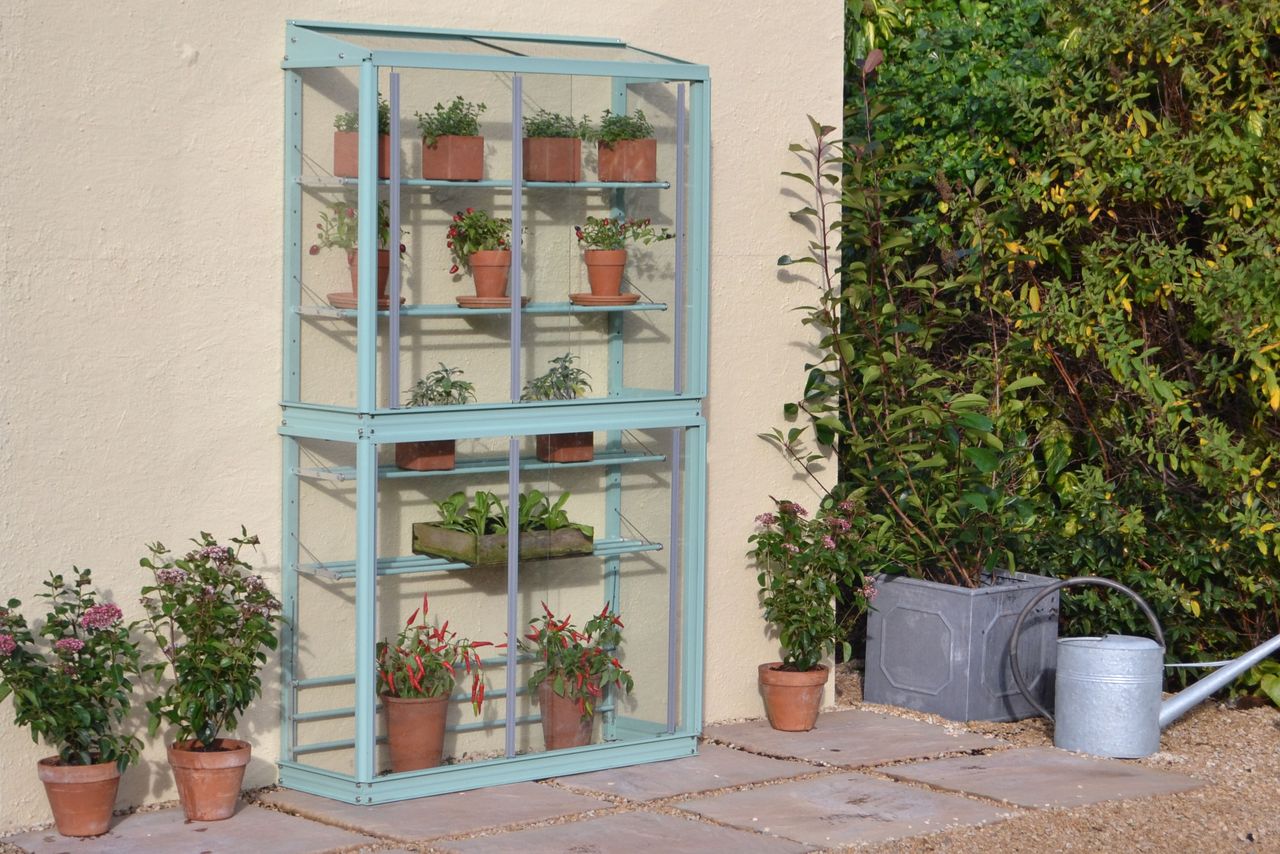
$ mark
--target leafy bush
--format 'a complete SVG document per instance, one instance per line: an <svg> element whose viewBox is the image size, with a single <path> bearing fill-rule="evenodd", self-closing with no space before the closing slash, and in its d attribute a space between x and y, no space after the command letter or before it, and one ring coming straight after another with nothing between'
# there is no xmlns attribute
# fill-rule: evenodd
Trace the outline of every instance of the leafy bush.
<svg viewBox="0 0 1280 854"><path fill-rule="evenodd" d="M528 138L584 138L590 133L590 126L585 116L580 120L575 121L573 117L541 109L535 114L523 118L524 136Z"/></svg>
<svg viewBox="0 0 1280 854"><path fill-rule="evenodd" d="M654 129L642 110L638 109L631 115L614 113L607 109L603 113L599 127L590 128L588 135L589 139L611 146L618 141L650 138L654 136Z"/></svg>
<svg viewBox="0 0 1280 854"><path fill-rule="evenodd" d="M438 103L427 113L415 112L424 141L429 147L434 147L441 136L479 136L478 118L486 109L486 104L467 102L460 94L447 104Z"/></svg>

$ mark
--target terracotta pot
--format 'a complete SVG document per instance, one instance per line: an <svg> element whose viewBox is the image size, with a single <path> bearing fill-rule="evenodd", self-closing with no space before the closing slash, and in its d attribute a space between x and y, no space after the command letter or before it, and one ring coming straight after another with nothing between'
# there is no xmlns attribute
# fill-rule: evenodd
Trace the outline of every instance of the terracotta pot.
<svg viewBox="0 0 1280 854"><path fill-rule="evenodd" d="M385 716L392 771L396 773L440 766L442 761L446 719L449 701L447 696L435 698L403 698L383 695L381 699Z"/></svg>
<svg viewBox="0 0 1280 854"><path fill-rule="evenodd" d="M829 669L822 665L811 671L780 671L781 661L759 665L758 672L759 684L769 722L774 729L791 732L809 731L814 728L819 712L823 695L823 688L829 677Z"/></svg>
<svg viewBox="0 0 1280 854"><path fill-rule="evenodd" d="M404 442L395 444L395 463L398 468L417 471L438 471L451 470L455 467L456 445L455 440L439 440L437 441Z"/></svg>
<svg viewBox="0 0 1280 854"><path fill-rule="evenodd" d="M425 138L423 144L422 173L424 179L474 181L483 179L484 153L484 139L480 136L439 136L434 145L428 145Z"/></svg>
<svg viewBox="0 0 1280 854"><path fill-rule="evenodd" d="M377 298L381 300L388 298L389 286L388 281L389 277L390 251L383 249L377 251L377 277L378 291ZM347 254L353 296L358 296L358 257L357 250L350 250Z"/></svg>
<svg viewBox="0 0 1280 854"><path fill-rule="evenodd" d="M577 701L559 696L553 692L551 680L543 682L539 687L538 692L545 746L548 751L588 745L591 741L594 717L584 719L580 712Z"/></svg>
<svg viewBox="0 0 1280 854"><path fill-rule="evenodd" d="M216 749L209 751L192 750L195 741L178 741L168 747L168 759L173 771L181 803L187 819L191 821L214 821L227 819L234 814L240 795L245 771L251 756L251 744L236 739L222 738L213 742Z"/></svg>
<svg viewBox="0 0 1280 854"><path fill-rule="evenodd" d="M535 436L536 456L541 461L562 463L569 462L585 462L593 460L593 432L580 432L564 434L544 434Z"/></svg>
<svg viewBox="0 0 1280 854"><path fill-rule="evenodd" d="M39 760L37 767L38 776L43 784L58 832L63 836L84 837L101 835L108 830L118 789L120 777L116 762L111 762L88 765L62 765L57 755Z"/></svg>
<svg viewBox="0 0 1280 854"><path fill-rule="evenodd" d="M656 138L634 140L620 140L611 145L603 142L598 143L598 173L600 181L619 182L652 182L657 180L656 159Z"/></svg>
<svg viewBox="0 0 1280 854"><path fill-rule="evenodd" d="M508 276L511 264L511 250L480 250L471 255L468 262L473 278L476 296L484 298L501 298L507 295Z"/></svg>
<svg viewBox="0 0 1280 854"><path fill-rule="evenodd" d="M333 176L338 177L358 177L358 132L350 131L334 131L334 155ZM378 177L382 179L389 178L390 146L390 136L381 133L378 138Z"/></svg>
<svg viewBox="0 0 1280 854"><path fill-rule="evenodd" d="M522 143L523 157L524 179L530 181L576 182L581 180L581 140L577 138L525 138Z"/></svg>
<svg viewBox="0 0 1280 854"><path fill-rule="evenodd" d="M591 293L597 296L619 296L627 255L626 249L607 250L597 249L589 249L584 251L584 258L587 268L587 275Z"/></svg>

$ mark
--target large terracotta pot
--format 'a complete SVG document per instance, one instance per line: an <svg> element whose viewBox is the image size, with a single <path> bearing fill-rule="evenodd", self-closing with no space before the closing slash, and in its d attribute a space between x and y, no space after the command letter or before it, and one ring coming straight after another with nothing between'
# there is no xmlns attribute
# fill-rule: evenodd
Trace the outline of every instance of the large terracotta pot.
<svg viewBox="0 0 1280 854"><path fill-rule="evenodd" d="M389 290L388 279L389 281L390 251L386 249L377 250L377 283L378 289L377 298L383 300L388 298ZM348 250L347 257L350 273L351 287L353 296L358 296L358 255L357 250Z"/></svg>
<svg viewBox="0 0 1280 854"><path fill-rule="evenodd" d="M425 179L469 181L477 181L483 179L484 149L484 140L482 136L439 136L434 145L428 145L425 138L423 144L422 172Z"/></svg>
<svg viewBox="0 0 1280 854"><path fill-rule="evenodd" d="M539 685L538 694L546 750L555 750L588 745L591 741L594 718L583 718L581 714L576 700L566 698L555 694L550 679Z"/></svg>
<svg viewBox="0 0 1280 854"><path fill-rule="evenodd" d="M593 432L588 432L561 434L541 434L536 436L535 445L537 460L561 463L570 462L585 462L593 460Z"/></svg>
<svg viewBox="0 0 1280 854"><path fill-rule="evenodd" d="M476 296L484 298L501 298L507 295L508 276L511 264L511 250L481 250L472 254L468 262L473 278Z"/></svg>
<svg viewBox="0 0 1280 854"><path fill-rule="evenodd" d="M192 750L195 741L178 741L168 747L168 758L174 774L180 801L187 819L193 821L214 821L227 819L234 814L241 792L246 767L251 757L251 745L245 741L224 738L214 741L215 749L210 751Z"/></svg>
<svg viewBox="0 0 1280 854"><path fill-rule="evenodd" d="M823 695L823 688L829 677L829 669L822 665L811 671L790 671L780 670L781 662L772 662L758 666L759 685L769 722L774 729L791 732L809 731L814 728L819 712Z"/></svg>
<svg viewBox="0 0 1280 854"><path fill-rule="evenodd" d="M652 182L657 180L656 159L656 138L634 140L620 140L611 144L600 142L598 146L598 173L600 181L611 182Z"/></svg>
<svg viewBox="0 0 1280 854"><path fill-rule="evenodd" d="M605 250L601 249L589 249L584 251L584 258L587 268L588 283L592 294L598 296L619 296L628 252L624 249Z"/></svg>
<svg viewBox="0 0 1280 854"><path fill-rule="evenodd" d="M577 138L525 138L522 143L523 157L524 179L529 181L576 182L581 180L581 140Z"/></svg>
<svg viewBox="0 0 1280 854"><path fill-rule="evenodd" d="M442 762L446 720L449 698L445 696L434 698L404 698L382 695L381 700L385 716L392 771L397 773L439 766Z"/></svg>
<svg viewBox="0 0 1280 854"><path fill-rule="evenodd" d="M456 440L438 440L436 441L402 442L395 445L395 465L401 469L419 471L438 471L451 470L455 467L456 451Z"/></svg>
<svg viewBox="0 0 1280 854"><path fill-rule="evenodd" d="M116 763L111 762L88 765L62 765L57 755L39 760L37 767L38 776L43 784L58 832L64 836L85 837L101 835L108 830L118 789L120 776Z"/></svg>
<svg viewBox="0 0 1280 854"><path fill-rule="evenodd" d="M334 131L334 155L333 176L338 177L358 177L358 132L350 131ZM382 179L389 178L390 146L390 136L381 133L378 138L378 177Z"/></svg>

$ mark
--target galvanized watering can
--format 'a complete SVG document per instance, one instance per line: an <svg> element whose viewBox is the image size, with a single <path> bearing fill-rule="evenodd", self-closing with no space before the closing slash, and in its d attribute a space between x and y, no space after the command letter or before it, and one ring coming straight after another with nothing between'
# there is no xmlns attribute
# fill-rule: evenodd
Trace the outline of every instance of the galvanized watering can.
<svg viewBox="0 0 1280 854"><path fill-rule="evenodd" d="M1050 584L1025 606L1015 623L1010 642L1010 661L1017 688L1037 710L1054 723L1054 744L1059 748L1106 757L1142 758L1159 750L1160 730L1280 648L1280 635L1269 640L1162 703L1161 692L1165 647L1162 630L1151 608L1136 593L1118 582L1096 577L1079 577ZM1042 599L1065 587L1095 585L1116 589L1132 598L1149 620L1155 639L1118 635L1058 639L1055 687L1055 715L1049 713L1029 690L1018 661L1018 639L1024 621Z"/></svg>

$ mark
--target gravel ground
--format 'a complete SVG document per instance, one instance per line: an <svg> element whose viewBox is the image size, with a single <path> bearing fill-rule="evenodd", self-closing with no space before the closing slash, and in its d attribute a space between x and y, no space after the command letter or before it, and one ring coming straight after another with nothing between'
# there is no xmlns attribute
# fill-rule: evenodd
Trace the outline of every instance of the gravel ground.
<svg viewBox="0 0 1280 854"><path fill-rule="evenodd" d="M1061 852L1177 852L1194 848L1195 854L1210 852L1280 852L1280 711L1273 707L1235 708L1211 700L1194 709L1164 732L1159 753L1137 762L1148 767L1185 774L1205 783L1205 787L1186 793L1065 809L1035 810L987 827L960 829L878 845L862 846L852 850L883 852ZM953 723L934 716L896 708L861 703L861 687L858 672L843 666L837 673L838 705L852 706L960 728L1006 740L1016 746L1052 746L1050 723L1040 718L1010 723Z"/></svg>

